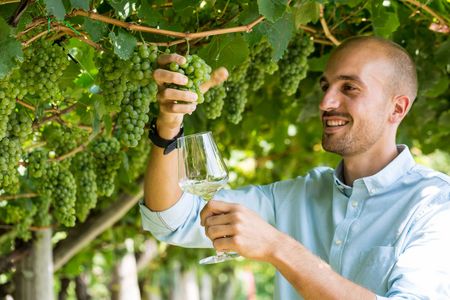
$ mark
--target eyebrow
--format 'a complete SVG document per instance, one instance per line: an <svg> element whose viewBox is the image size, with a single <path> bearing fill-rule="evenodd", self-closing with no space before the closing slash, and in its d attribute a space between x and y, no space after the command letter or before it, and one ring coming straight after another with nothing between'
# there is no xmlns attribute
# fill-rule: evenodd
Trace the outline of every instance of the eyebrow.
<svg viewBox="0 0 450 300"><path fill-rule="evenodd" d="M359 76L355 75L339 75L337 78L337 80L348 81L354 81L359 83L363 85L364 85L363 81L361 80ZM320 83L324 82L328 82L328 79L327 81L326 76L322 75L319 81Z"/></svg>

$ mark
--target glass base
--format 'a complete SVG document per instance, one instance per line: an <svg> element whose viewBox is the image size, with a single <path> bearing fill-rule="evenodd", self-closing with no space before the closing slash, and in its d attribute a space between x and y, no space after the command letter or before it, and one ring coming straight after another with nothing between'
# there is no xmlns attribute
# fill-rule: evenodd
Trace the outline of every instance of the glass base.
<svg viewBox="0 0 450 300"><path fill-rule="evenodd" d="M199 261L199 264L212 264L219 263L242 257L238 253L232 252L228 252L222 253L224 252L220 253L217 253L217 255L204 258Z"/></svg>

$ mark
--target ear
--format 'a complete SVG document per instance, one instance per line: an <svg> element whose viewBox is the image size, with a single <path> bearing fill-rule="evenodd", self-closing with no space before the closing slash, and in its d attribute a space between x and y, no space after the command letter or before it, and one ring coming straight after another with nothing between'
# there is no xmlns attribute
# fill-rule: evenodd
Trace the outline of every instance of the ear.
<svg viewBox="0 0 450 300"><path fill-rule="evenodd" d="M393 123L400 123L406 115L410 108L412 103L409 97L405 95L398 95L400 96L395 96L392 100L393 105L393 109L391 114L389 118L389 121Z"/></svg>

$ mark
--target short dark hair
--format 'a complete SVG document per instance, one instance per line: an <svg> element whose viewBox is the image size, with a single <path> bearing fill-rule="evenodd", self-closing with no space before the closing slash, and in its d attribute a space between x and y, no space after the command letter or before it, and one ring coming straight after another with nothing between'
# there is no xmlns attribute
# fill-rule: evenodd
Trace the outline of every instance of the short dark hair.
<svg viewBox="0 0 450 300"><path fill-rule="evenodd" d="M390 87L392 92L398 90L409 97L412 102L417 97L418 85L416 66L414 61L411 56L403 47L392 41L378 37L370 36L356 36L344 40L333 52L337 52L353 45L364 43L373 43L379 46L383 49L383 53L389 61L394 66L394 74L390 81Z"/></svg>

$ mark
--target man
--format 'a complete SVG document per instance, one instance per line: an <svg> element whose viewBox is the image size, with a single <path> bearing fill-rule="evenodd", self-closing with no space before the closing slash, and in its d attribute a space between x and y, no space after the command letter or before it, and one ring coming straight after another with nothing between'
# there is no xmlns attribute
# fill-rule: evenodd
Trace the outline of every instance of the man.
<svg viewBox="0 0 450 300"><path fill-rule="evenodd" d="M323 126L323 148L343 157L337 169L323 168L313 169L305 176L264 186L252 186L237 190L221 190L207 206L199 197L181 191L177 183L177 167L176 152L164 155L162 148L153 147L145 184L145 204L141 203L143 226L160 239L173 244L189 247L213 247L219 251L234 251L247 258L269 262L278 270L276 282L276 299L410 299L450 299L450 177L415 164L408 147L394 143L397 129L411 107L417 93L417 81L414 63L404 49L389 41L372 37L358 37L346 41L334 51L320 81L323 97L319 105ZM162 83L186 84L185 76L157 69L153 75L161 86L159 99L161 107L156 126L159 137L169 140L178 135L184 114L194 112L196 97L193 93L164 89ZM165 64L171 61L183 62L182 56L162 56L160 63ZM187 101L191 104L175 104L173 100Z"/></svg>

